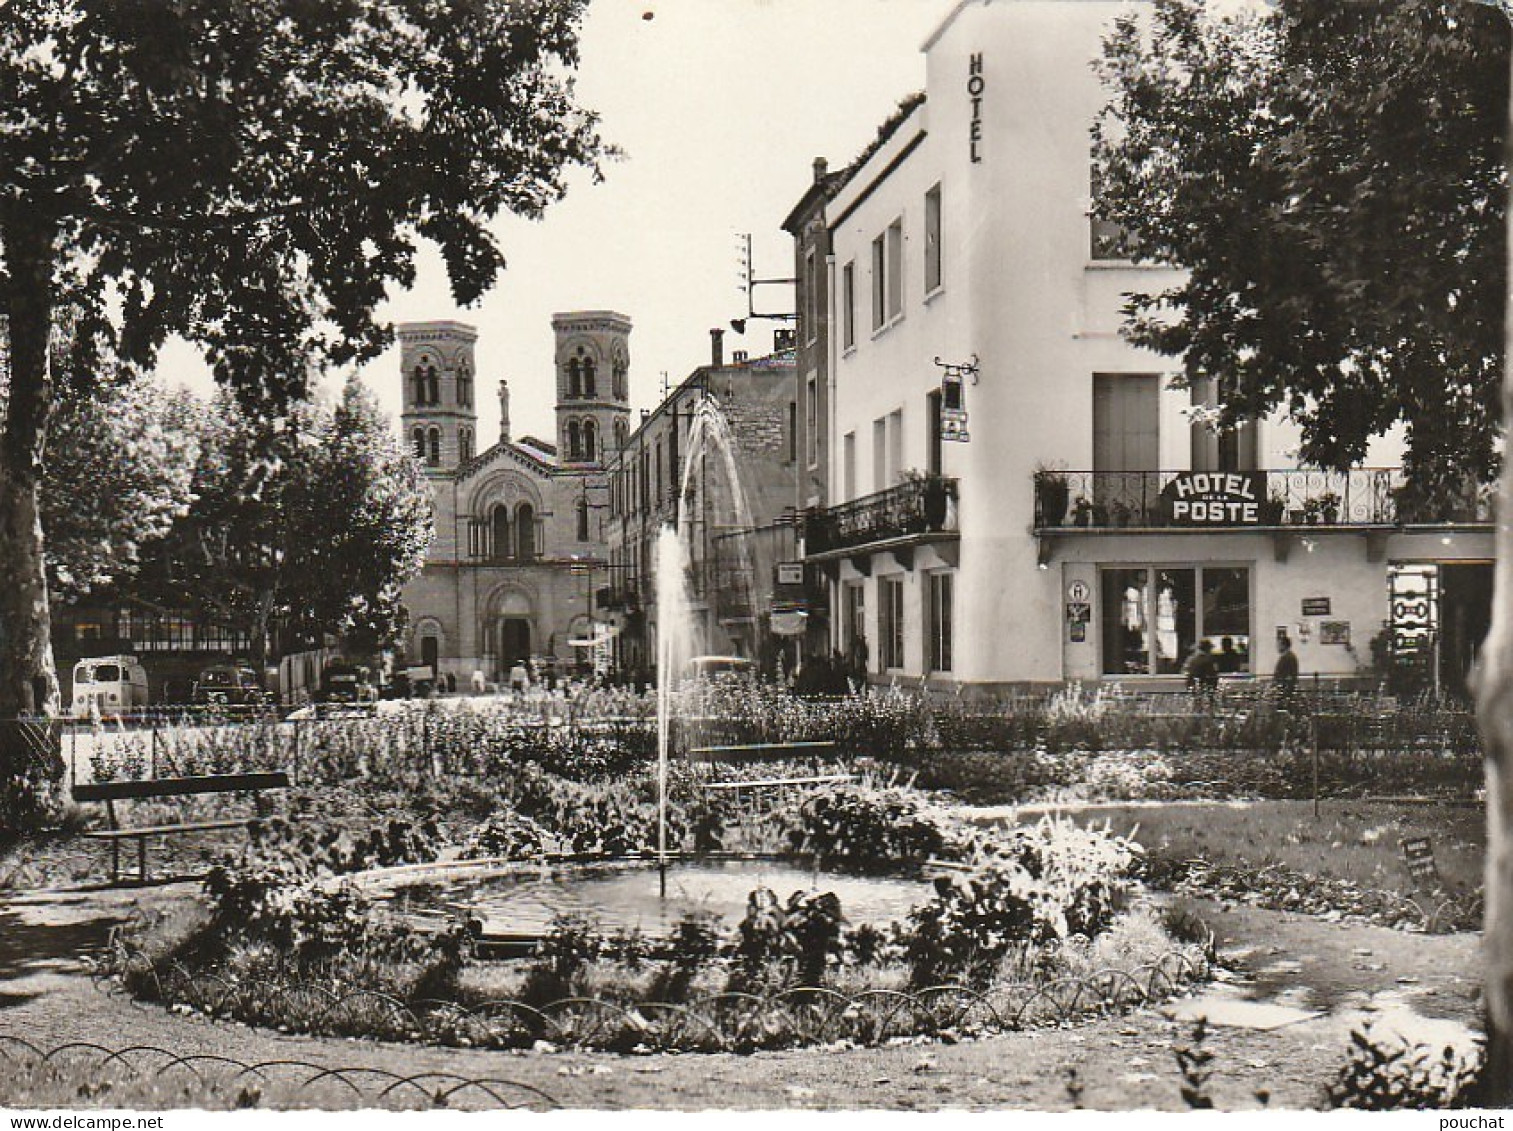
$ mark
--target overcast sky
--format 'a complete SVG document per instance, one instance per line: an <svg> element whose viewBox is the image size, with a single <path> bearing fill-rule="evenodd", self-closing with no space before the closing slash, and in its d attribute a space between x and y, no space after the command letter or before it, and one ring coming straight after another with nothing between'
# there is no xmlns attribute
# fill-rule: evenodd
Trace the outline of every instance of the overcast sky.
<svg viewBox="0 0 1513 1131"><path fill-rule="evenodd" d="M513 433L554 437L551 314L574 309L615 309L631 317L631 394L634 407L652 407L660 400L663 374L675 383L709 358L708 330L746 312L738 281L737 232L753 233L757 277L790 277L793 245L778 226L811 181L813 158L824 155L836 169L857 155L903 96L924 86L922 43L952 6L952 0L592 0L583 30L578 86L582 104L602 114L602 135L626 153L606 166L603 184L577 175L567 197L536 223L505 217L496 226L509 267L480 305L460 309L451 299L439 257L426 253L415 289L394 296L380 313L390 322L455 319L478 326L479 448L498 438L497 380L510 380ZM400 405L397 347L362 369L363 378L397 419ZM166 350L160 369L167 380L206 390L208 382L193 353L183 346ZM745 348L754 356L770 351L773 322L752 322L743 339L727 332L726 351ZM775 287L756 291L757 310L790 309L792 292Z"/></svg>

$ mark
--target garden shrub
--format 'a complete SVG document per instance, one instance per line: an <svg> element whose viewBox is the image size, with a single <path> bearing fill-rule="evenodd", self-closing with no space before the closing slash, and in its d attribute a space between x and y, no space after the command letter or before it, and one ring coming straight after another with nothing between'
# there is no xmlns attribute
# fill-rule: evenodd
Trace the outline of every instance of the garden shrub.
<svg viewBox="0 0 1513 1131"><path fill-rule="evenodd" d="M396 816L385 821L363 824L327 819L298 824L277 816L248 822L250 850L255 857L285 861L308 876L324 872L340 876L372 868L432 861L436 856L442 838L434 816Z"/></svg>
<svg viewBox="0 0 1513 1131"><path fill-rule="evenodd" d="M1366 1110L1439 1109L1473 1106L1483 1065L1483 1047L1465 1050L1448 1045L1438 1052L1426 1044L1411 1044L1400 1035L1381 1033L1369 1026L1351 1031L1351 1056L1325 1091L1330 1107Z"/></svg>
<svg viewBox="0 0 1513 1131"><path fill-rule="evenodd" d="M743 968L747 984L760 978L766 967L776 965L793 974L800 985L817 986L822 982L827 966L841 956L844 919L839 899L835 894L795 891L784 905L770 889L760 887L750 892L746 915L739 926L735 953Z"/></svg>
<svg viewBox="0 0 1513 1131"><path fill-rule="evenodd" d="M498 858L512 861L538 859L552 850L551 836L535 820L512 811L505 810L495 812L474 829L460 852L461 859Z"/></svg>
<svg viewBox="0 0 1513 1131"><path fill-rule="evenodd" d="M680 916L668 938L657 949L664 958L665 966L653 980L648 990L648 996L653 1000L677 1002L687 999L694 976L719 956L721 947L718 917L704 912L690 912ZM609 946L602 949L608 955Z"/></svg>
<svg viewBox="0 0 1513 1131"><path fill-rule="evenodd" d="M839 866L862 870L888 869L903 864L920 864L945 852L950 842L939 818L930 813L914 791L861 784L841 784L827 787L811 795L788 819L787 838L790 851L813 858L827 866Z"/></svg>
<svg viewBox="0 0 1513 1131"><path fill-rule="evenodd" d="M1011 949L1079 936L1092 939L1107 930L1127 903L1131 888L1128 875L1136 854L1129 840L1113 836L1107 829L1081 828L1069 820L1044 819L1034 826L1016 828L982 848L975 867L936 878L934 898L911 911L907 956L914 985L929 985L959 977L980 983L991 979Z"/></svg>
<svg viewBox="0 0 1513 1131"><path fill-rule="evenodd" d="M520 991L520 999L526 1003L539 1005L574 995L580 987L583 975L589 965L599 958L604 948L604 940L592 922L579 915L559 915L551 921L532 954L526 977Z"/></svg>

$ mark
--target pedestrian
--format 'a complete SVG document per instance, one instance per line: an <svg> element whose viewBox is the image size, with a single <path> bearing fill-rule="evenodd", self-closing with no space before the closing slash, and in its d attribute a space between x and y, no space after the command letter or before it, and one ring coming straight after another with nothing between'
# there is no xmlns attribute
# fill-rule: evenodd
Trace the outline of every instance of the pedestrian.
<svg viewBox="0 0 1513 1131"><path fill-rule="evenodd" d="M1299 674L1299 663L1296 655L1293 651L1290 637L1283 635L1278 638L1279 655L1273 673L1273 688L1278 706L1290 709L1295 704Z"/></svg>
<svg viewBox="0 0 1513 1131"><path fill-rule="evenodd" d="M474 694L483 694L486 689L486 681L483 672L479 669L475 668L471 675L471 688Z"/></svg>
<svg viewBox="0 0 1513 1131"><path fill-rule="evenodd" d="M529 678L527 670L523 662L517 660L510 670L509 679L511 690L518 694L524 693L529 685Z"/></svg>
<svg viewBox="0 0 1513 1131"><path fill-rule="evenodd" d="M1242 671L1244 667L1244 656L1236 650L1233 636L1224 636L1221 641L1220 650L1216 658L1220 674L1233 674Z"/></svg>
<svg viewBox="0 0 1513 1131"><path fill-rule="evenodd" d="M1219 667L1213 652L1212 640L1205 638L1200 640L1183 665L1183 670L1186 677L1188 689L1201 701L1211 702L1217 691L1219 679Z"/></svg>

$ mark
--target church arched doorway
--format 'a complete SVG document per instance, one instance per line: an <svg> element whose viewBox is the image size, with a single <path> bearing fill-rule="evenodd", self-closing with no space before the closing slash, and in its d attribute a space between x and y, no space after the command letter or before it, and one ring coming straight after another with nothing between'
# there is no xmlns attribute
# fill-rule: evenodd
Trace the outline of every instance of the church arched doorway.
<svg viewBox="0 0 1513 1131"><path fill-rule="evenodd" d="M509 669L515 662L528 660L531 654L531 625L527 618L516 616L504 616L499 622L500 645L498 653L503 674L507 674Z"/></svg>

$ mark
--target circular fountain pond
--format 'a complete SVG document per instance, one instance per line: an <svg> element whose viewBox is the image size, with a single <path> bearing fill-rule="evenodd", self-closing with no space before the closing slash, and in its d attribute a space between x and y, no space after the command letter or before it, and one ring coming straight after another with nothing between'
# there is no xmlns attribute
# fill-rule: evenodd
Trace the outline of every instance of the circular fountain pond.
<svg viewBox="0 0 1513 1131"><path fill-rule="evenodd" d="M666 898L660 896L657 866L648 860L558 865L459 865L427 873L374 877L373 895L388 898L406 915L431 921L463 915L481 925L481 939L501 954L518 953L534 945L556 917L571 915L585 917L607 931L635 929L650 937L667 935L687 913L717 915L731 929L745 916L751 891L768 887L784 904L794 891L835 893L848 923L881 925L905 919L910 909L930 897L932 888L922 878L861 876L806 868L793 861L756 859L676 861L668 865Z"/></svg>

